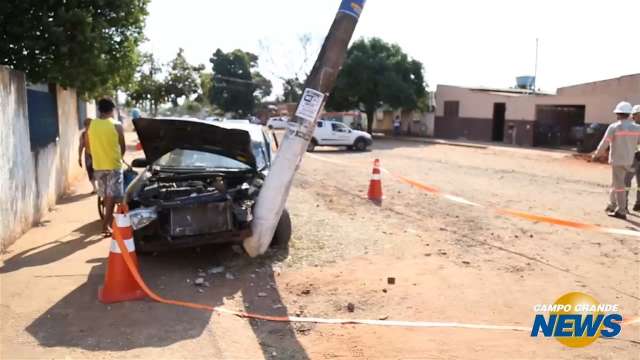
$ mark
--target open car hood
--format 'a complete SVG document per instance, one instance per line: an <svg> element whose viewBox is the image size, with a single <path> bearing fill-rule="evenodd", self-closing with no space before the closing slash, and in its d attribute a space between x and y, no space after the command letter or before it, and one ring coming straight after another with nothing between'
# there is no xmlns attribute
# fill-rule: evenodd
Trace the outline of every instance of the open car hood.
<svg viewBox="0 0 640 360"><path fill-rule="evenodd" d="M149 165L156 162L159 158L176 149L191 150L213 153L239 161L256 169L256 160L252 151L252 144L250 134L245 130L223 128L207 122L192 119L154 118L140 118L132 120Z"/></svg>

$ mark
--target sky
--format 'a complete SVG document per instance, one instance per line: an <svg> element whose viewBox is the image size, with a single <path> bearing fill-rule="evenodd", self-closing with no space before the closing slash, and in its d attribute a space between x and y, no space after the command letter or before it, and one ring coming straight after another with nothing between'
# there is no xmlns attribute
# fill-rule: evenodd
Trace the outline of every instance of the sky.
<svg viewBox="0 0 640 360"><path fill-rule="evenodd" d="M353 38L379 37L386 41L399 44L408 55L424 63L425 77L432 91L439 84L469 86L514 87L516 75L534 75L537 39L539 39L538 77L537 86L546 91L554 91L558 87L599 80L640 72L640 0L518 0L368 0ZM301 68L307 72L312 65L339 6L340 0L151 0L145 33L148 40L141 48L155 54L160 61L168 62L181 46L190 62L203 64L210 70L209 58L218 47L227 52L239 48L261 56L259 70L274 82L274 93L282 92L279 77L291 77ZM304 33L311 36L309 59L307 63L299 39Z"/></svg>

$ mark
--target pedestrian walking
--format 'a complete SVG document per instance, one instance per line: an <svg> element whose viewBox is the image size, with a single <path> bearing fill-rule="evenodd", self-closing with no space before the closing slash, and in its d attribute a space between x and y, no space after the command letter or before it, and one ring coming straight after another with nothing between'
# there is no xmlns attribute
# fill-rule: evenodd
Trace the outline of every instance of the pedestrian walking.
<svg viewBox="0 0 640 360"><path fill-rule="evenodd" d="M632 168L636 151L640 140L640 126L632 121L630 117L632 110L631 104L627 102L621 102L616 107L614 111L618 120L609 126L601 142L592 157L594 160L602 156L609 147L609 160L612 170L612 185L610 193L610 202L606 209L608 215L614 217L626 220L627 212L627 190L630 186L630 179L629 174L635 172Z"/></svg>
<svg viewBox="0 0 640 360"><path fill-rule="evenodd" d="M92 118L86 118L84 122L84 128L80 135L79 141L78 158L79 167L83 167L83 157L84 159L84 167L87 173L89 181L90 181L92 186L92 190L91 194L96 194L96 187L94 173L93 163L91 155L90 147L88 141L88 131Z"/></svg>
<svg viewBox="0 0 640 360"><path fill-rule="evenodd" d="M393 128L394 136L400 136L401 128L401 123L400 116L398 115L396 115L393 122Z"/></svg>
<svg viewBox="0 0 640 360"><path fill-rule="evenodd" d="M89 145L92 156L95 179L97 183L98 195L103 198L105 211L104 215L103 232L107 237L111 234L110 227L112 221L115 204L123 201L124 193L122 163L122 158L125 152L125 144L123 126L113 118L115 105L110 99L101 99L98 103L98 107L99 117L91 121L88 132Z"/></svg>

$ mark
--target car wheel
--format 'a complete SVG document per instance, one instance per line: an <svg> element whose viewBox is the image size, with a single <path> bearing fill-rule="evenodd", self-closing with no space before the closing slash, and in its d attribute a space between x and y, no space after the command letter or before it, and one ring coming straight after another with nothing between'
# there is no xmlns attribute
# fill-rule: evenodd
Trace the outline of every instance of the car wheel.
<svg viewBox="0 0 640 360"><path fill-rule="evenodd" d="M309 143L307 148L307 152L314 152L317 145L317 143L315 139L312 139Z"/></svg>
<svg viewBox="0 0 640 360"><path fill-rule="evenodd" d="M367 144L365 140L363 139L357 139L355 142L353 147L358 151L365 151L367 148Z"/></svg>
<svg viewBox="0 0 640 360"><path fill-rule="evenodd" d="M288 210L285 209L279 221L270 246L273 248L288 249L288 248L292 233L292 225L290 217Z"/></svg>

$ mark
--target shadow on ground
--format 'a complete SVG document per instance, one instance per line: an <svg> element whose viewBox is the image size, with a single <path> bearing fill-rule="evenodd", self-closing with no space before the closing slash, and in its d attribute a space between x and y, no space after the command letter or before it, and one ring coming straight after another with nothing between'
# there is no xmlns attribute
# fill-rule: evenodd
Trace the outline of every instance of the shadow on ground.
<svg viewBox="0 0 640 360"><path fill-rule="evenodd" d="M4 265L0 269L0 274L7 273L19 270L23 268L39 266L54 263L90 246L103 240L102 236L95 236L100 233L101 226L99 220L77 228L63 237L30 249L23 251L8 258L4 261ZM64 239L70 238L70 241Z"/></svg>
<svg viewBox="0 0 640 360"><path fill-rule="evenodd" d="M98 288L102 285L105 269L104 259L89 260L95 263L85 283L64 297L36 319L25 329L44 346L79 348L90 351L121 351L149 347L164 347L186 340L207 336L207 350L219 355L225 354L225 339L235 334L219 333L210 323L212 314L208 312L144 301L105 305L97 301ZM276 285L272 263L287 256L284 250L259 259L252 259L232 251L230 247L215 246L197 250L185 250L151 256L139 256L141 272L148 286L166 298L219 306L224 304L224 298L231 299L242 295L245 311L278 316L288 314ZM265 358L309 359L297 336L292 324L259 321L249 321ZM225 273L206 276L211 285L201 294L193 284L199 269L206 270L217 265L225 265ZM233 274L234 280L225 279L226 272ZM239 322L246 320L232 319Z"/></svg>

